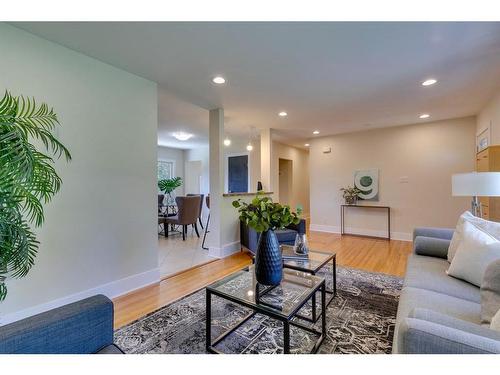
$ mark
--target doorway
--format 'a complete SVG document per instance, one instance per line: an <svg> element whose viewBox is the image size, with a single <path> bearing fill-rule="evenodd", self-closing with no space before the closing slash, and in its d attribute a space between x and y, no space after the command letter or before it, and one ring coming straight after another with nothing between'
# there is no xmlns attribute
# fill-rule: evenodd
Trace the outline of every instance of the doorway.
<svg viewBox="0 0 500 375"><path fill-rule="evenodd" d="M202 160L195 160L193 161L186 161L185 166L185 194L200 194L201 190Z"/></svg>
<svg viewBox="0 0 500 375"><path fill-rule="evenodd" d="M279 158L279 200L281 204L291 205L292 195L293 168L293 161L288 159L283 159Z"/></svg>

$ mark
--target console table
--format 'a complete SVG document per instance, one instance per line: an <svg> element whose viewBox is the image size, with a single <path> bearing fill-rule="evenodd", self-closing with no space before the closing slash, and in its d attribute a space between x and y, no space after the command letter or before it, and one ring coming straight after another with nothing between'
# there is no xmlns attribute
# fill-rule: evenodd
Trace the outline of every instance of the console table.
<svg viewBox="0 0 500 375"><path fill-rule="evenodd" d="M388 240L390 240L391 236L390 227L390 206L366 205L351 205L341 204L341 235L351 235L363 237L367 237L378 238ZM344 224L345 208L347 207L351 208L374 209L381 209L387 211L387 236L385 237L375 236L371 236L348 233L345 230L345 222Z"/></svg>

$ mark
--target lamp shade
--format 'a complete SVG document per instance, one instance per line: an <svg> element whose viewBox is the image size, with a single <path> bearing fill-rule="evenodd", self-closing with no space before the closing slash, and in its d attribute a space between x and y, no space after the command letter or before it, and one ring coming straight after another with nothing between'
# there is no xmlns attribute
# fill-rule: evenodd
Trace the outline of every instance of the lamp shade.
<svg viewBox="0 0 500 375"><path fill-rule="evenodd" d="M500 196L500 172L472 172L468 173L456 174L452 176L452 196Z"/></svg>

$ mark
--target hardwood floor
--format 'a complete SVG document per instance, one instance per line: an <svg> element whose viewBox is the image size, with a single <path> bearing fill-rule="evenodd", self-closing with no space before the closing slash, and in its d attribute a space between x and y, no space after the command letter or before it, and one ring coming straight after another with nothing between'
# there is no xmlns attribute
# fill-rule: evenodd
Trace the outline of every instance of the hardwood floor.
<svg viewBox="0 0 500 375"><path fill-rule="evenodd" d="M247 253L242 252L187 271L164 280L157 284L146 287L115 299L115 329L133 321L207 285L250 264L251 260ZM407 257L413 247L411 242L393 240L389 241L317 232L309 232L309 247L319 251L337 253L337 261L339 265L375 272L379 272L399 276L403 276L405 272Z"/></svg>

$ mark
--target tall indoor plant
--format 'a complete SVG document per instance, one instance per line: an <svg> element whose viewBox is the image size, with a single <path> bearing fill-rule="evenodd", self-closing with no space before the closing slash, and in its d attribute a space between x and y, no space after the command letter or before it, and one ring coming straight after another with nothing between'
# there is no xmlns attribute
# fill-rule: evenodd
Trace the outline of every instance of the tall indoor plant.
<svg viewBox="0 0 500 375"><path fill-rule="evenodd" d="M182 178L180 177L174 177L172 178L159 180L158 183L158 188L163 192L168 195L168 202L170 205L173 201L172 192L177 188L181 186L182 186Z"/></svg>
<svg viewBox="0 0 500 375"><path fill-rule="evenodd" d="M249 204L240 199L236 200L232 202L233 207L237 208L240 215L240 220L260 234L255 261L255 269L257 281L262 284L267 285L276 285L281 282L283 265L281 252L275 230L284 228L292 224L298 224L300 220L301 209L297 209L297 213L291 211L289 206L273 202L271 198L267 196L257 195Z"/></svg>
<svg viewBox="0 0 500 375"><path fill-rule="evenodd" d="M43 204L47 204L59 190L62 182L54 167L54 158L64 156L68 162L72 158L65 146L51 133L59 123L55 112L45 104L37 105L34 99L13 96L7 91L0 103L0 295L0 301L6 299L7 291L5 281L7 277L20 278L26 276L33 265L38 251L39 243L31 227L38 227L44 223L44 213ZM41 147L33 144L32 140L37 140ZM43 153L41 149L48 153Z"/></svg>

